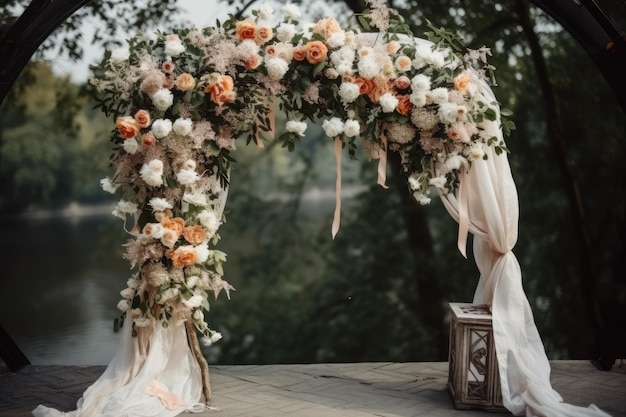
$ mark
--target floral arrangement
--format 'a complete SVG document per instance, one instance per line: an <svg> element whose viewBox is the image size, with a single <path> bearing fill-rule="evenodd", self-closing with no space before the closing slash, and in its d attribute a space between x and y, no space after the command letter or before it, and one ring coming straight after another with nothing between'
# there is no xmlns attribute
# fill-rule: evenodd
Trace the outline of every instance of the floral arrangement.
<svg viewBox="0 0 626 417"><path fill-rule="evenodd" d="M114 175L101 181L105 192L121 192L122 199L113 213L125 220L134 216L134 224L126 229L134 236L127 242L125 256L135 271L117 307L134 318L134 326L148 326L158 321L166 326L170 320L192 320L208 345L221 337L205 323L203 311L208 308L208 294L233 290L222 278L226 254L214 248L219 239L218 228L224 221L222 211L236 137L263 146L264 136L273 136L274 102L288 118L283 132L276 139L291 151L305 133L307 120L320 121L326 134L355 157L358 144L365 147L374 158L385 158L387 150L400 152L404 170L410 174L409 187L416 199L426 205L431 185L449 193L458 187L460 171L477 159L485 157L485 146L494 146L497 152L506 151L505 144L483 134L481 123L498 119L497 103L491 102L480 93L479 83L487 82L492 68L487 62L488 48L460 52L457 38L446 30L431 27L430 41L415 39L397 13L376 0L369 2L370 9L343 29L334 18L325 18L303 28L299 26L300 10L293 4L284 5L279 24L269 24L275 13L270 6L260 6L249 19L238 20L233 17L213 28L186 28L150 37L140 34L130 39L126 49L107 53L102 63L93 67L94 77L90 80L99 93L99 106L117 121L111 138L116 148L111 160ZM501 119L505 133L514 127L512 122Z"/></svg>

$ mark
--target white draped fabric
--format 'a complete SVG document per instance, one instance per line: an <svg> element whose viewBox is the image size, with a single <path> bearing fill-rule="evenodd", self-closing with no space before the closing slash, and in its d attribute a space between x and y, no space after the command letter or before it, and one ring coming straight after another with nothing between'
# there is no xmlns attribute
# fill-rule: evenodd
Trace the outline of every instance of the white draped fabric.
<svg viewBox="0 0 626 417"><path fill-rule="evenodd" d="M173 417L185 412L201 412L205 410L201 369L189 346L185 324L170 322L169 327L164 327L158 322L151 327L134 327L138 334L133 337L133 318L127 313L116 354L99 379L84 392L83 396L77 403L77 410L64 412L41 405L31 412L36 417ZM219 218L223 212L228 193L226 189L213 204L213 208Z"/></svg>
<svg viewBox="0 0 626 417"><path fill-rule="evenodd" d="M503 405L515 415L555 417L568 416L609 416L593 405L587 408L564 404L560 395L552 389L550 381L550 367L543 344L535 324L532 311L523 289L520 265L512 251L517 240L519 211L517 193L506 154L497 155L492 147L486 151L488 158L474 161L469 171L463 178L466 196L461 193L441 195L446 209L455 220L461 224L468 222L469 230L474 236L474 257L480 273L480 278L474 297L474 303L489 305L492 312L493 330L501 382ZM498 120L488 125L487 137L494 136L503 139ZM490 101L495 99L489 87L482 82L483 93Z"/></svg>

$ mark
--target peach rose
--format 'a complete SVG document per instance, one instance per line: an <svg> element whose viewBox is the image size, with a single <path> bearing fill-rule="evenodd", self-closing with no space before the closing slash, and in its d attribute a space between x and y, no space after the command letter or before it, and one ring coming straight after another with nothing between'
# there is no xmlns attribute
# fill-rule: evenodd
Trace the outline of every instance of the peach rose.
<svg viewBox="0 0 626 417"><path fill-rule="evenodd" d="M185 223L183 218L178 217L174 217L176 218L168 218L164 219L161 223L162 224L164 228L169 229L175 231L178 235L182 234L185 227Z"/></svg>
<svg viewBox="0 0 626 417"><path fill-rule="evenodd" d="M302 61L306 58L307 54L305 48L302 46L295 46L293 50L293 58L297 61Z"/></svg>
<svg viewBox="0 0 626 417"><path fill-rule="evenodd" d="M183 231L183 236L190 244L195 246L203 243L206 239L206 233L203 227L198 225L186 227Z"/></svg>
<svg viewBox="0 0 626 417"><path fill-rule="evenodd" d="M133 117L129 116L119 116L116 120L116 126L120 135L126 139L131 139L135 137L139 131L139 127L136 121Z"/></svg>
<svg viewBox="0 0 626 417"><path fill-rule="evenodd" d="M392 55L395 55L399 50L401 46L400 42L393 40L391 41L385 45L386 47L387 52Z"/></svg>
<svg viewBox="0 0 626 417"><path fill-rule="evenodd" d="M134 118L137 124L140 128L146 128L150 126L151 120L149 112L145 110L141 109L135 113Z"/></svg>
<svg viewBox="0 0 626 417"><path fill-rule="evenodd" d="M163 83L162 87L169 90L170 89L175 85L175 81L173 77L171 76L167 76L169 77L166 77L164 82Z"/></svg>
<svg viewBox="0 0 626 417"><path fill-rule="evenodd" d="M272 39L273 35L273 32L271 27L267 26L261 26L256 30L255 37L255 41L257 45L261 45Z"/></svg>
<svg viewBox="0 0 626 417"><path fill-rule="evenodd" d="M410 96L408 95L398 95L397 97L399 101L396 110L399 114L406 116L410 114L411 111L413 106L411 102L410 101Z"/></svg>
<svg viewBox="0 0 626 417"><path fill-rule="evenodd" d="M167 73L171 73L173 72L175 68L175 64L173 62L169 61L165 61L162 65L162 67L163 71Z"/></svg>
<svg viewBox="0 0 626 417"><path fill-rule="evenodd" d="M178 240L179 239L179 235L175 230L169 229L165 228L167 229L164 229L163 234L161 237L161 243L165 246L169 248L172 248Z"/></svg>
<svg viewBox="0 0 626 417"><path fill-rule="evenodd" d="M246 69L251 70L258 68L261 63L261 57L258 55L253 55L246 60L245 59L244 65Z"/></svg>
<svg viewBox="0 0 626 417"><path fill-rule="evenodd" d="M187 246L181 246L170 253L169 255L173 263L173 266L179 268L195 263L197 260L197 255L193 247Z"/></svg>
<svg viewBox="0 0 626 417"><path fill-rule="evenodd" d="M411 84L411 80L406 76L403 75L395 79L394 82L395 87L399 90L405 90L409 88Z"/></svg>
<svg viewBox="0 0 626 417"><path fill-rule="evenodd" d="M327 59L328 49L324 43L320 41L309 41L305 46L306 58L308 62L314 65L324 61Z"/></svg>
<svg viewBox="0 0 626 417"><path fill-rule="evenodd" d="M186 91L190 90L194 88L196 84L196 80L195 79L191 74L187 73L183 73L178 76L176 80L176 85L178 89L182 91Z"/></svg>
<svg viewBox="0 0 626 417"><path fill-rule="evenodd" d="M235 27L237 37L241 40L250 39L255 41L256 26L254 22L248 19L248 20L241 21L236 23L236 29Z"/></svg>
<svg viewBox="0 0 626 417"><path fill-rule="evenodd" d="M213 102L220 106L226 103L233 102L236 96L234 90L234 82L231 76L225 75L219 75L216 81L207 85L205 89L205 93L209 93Z"/></svg>
<svg viewBox="0 0 626 417"><path fill-rule="evenodd" d="M276 49L275 45L269 45L265 47L265 50L266 56L271 56L273 57L276 53Z"/></svg>
<svg viewBox="0 0 626 417"><path fill-rule="evenodd" d="M466 92L469 86L471 78L470 78L469 74L468 74L464 72L464 73L459 74L458 76L454 78L454 86L455 90L456 90L463 93Z"/></svg>
<svg viewBox="0 0 626 417"><path fill-rule="evenodd" d="M411 59L407 56L405 55L401 55L396 59L395 64L397 69L402 72L406 72L412 68L412 63Z"/></svg>
<svg viewBox="0 0 626 417"><path fill-rule="evenodd" d="M341 28L338 22L333 18L325 18L318 21L314 27L313 32L323 35L326 40L332 35L341 31Z"/></svg>
<svg viewBox="0 0 626 417"><path fill-rule="evenodd" d="M146 133L141 136L141 143L147 146L153 146L156 142L156 138L152 132L147 132L149 133Z"/></svg>

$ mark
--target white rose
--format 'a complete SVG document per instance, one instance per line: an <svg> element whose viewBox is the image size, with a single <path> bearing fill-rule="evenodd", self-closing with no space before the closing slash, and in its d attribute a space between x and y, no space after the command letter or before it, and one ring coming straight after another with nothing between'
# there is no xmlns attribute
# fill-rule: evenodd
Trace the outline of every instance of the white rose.
<svg viewBox="0 0 626 417"><path fill-rule="evenodd" d="M120 300L117 305L117 308L123 312L125 312L129 310L131 306L131 302L129 300L125 299L121 300Z"/></svg>
<svg viewBox="0 0 626 417"><path fill-rule="evenodd" d="M187 118L178 118L173 124L172 128L174 132L182 136L188 136L192 131L193 127L193 123L191 119Z"/></svg>
<svg viewBox="0 0 626 417"><path fill-rule="evenodd" d="M322 127L325 132L327 136L333 138L343 133L344 124L343 124L342 120L336 117L331 118L333 119L328 120L324 120Z"/></svg>
<svg viewBox="0 0 626 417"><path fill-rule="evenodd" d="M276 36L279 41L284 42L290 42L295 35L297 31L295 25L288 23L283 23L279 25L276 31Z"/></svg>
<svg viewBox="0 0 626 417"><path fill-rule="evenodd" d="M222 337L221 333L217 332L214 332L210 337L211 342L214 343L215 343L222 339Z"/></svg>
<svg viewBox="0 0 626 417"><path fill-rule="evenodd" d="M365 78L373 78L381 73L382 69L376 60L372 57L367 56L360 59L357 65L358 71L361 76Z"/></svg>
<svg viewBox="0 0 626 417"><path fill-rule="evenodd" d="M289 68L289 64L281 58L269 58L266 62L266 66L269 77L273 80L281 80L288 70Z"/></svg>
<svg viewBox="0 0 626 417"><path fill-rule="evenodd" d="M186 279L186 284L189 289L193 289L197 284L199 279L199 277L195 275L193 276L191 276Z"/></svg>
<svg viewBox="0 0 626 417"><path fill-rule="evenodd" d="M172 124L171 120L167 119L156 119L152 125L151 130L155 137L159 139L166 137L172 130Z"/></svg>
<svg viewBox="0 0 626 417"><path fill-rule="evenodd" d="M344 132L347 137L354 137L359 135L360 133L360 125L358 121L357 120L349 119L344 124Z"/></svg>
<svg viewBox="0 0 626 417"><path fill-rule="evenodd" d="M379 100L379 104L381 105L382 110L386 113L390 113L394 112L399 102L398 98L390 92L387 92L382 95Z"/></svg>
<svg viewBox="0 0 626 417"><path fill-rule="evenodd" d="M445 189L446 187L447 180L445 176L436 176L438 177L431 178L429 181L429 185L431 185L437 188L441 189Z"/></svg>
<svg viewBox="0 0 626 417"><path fill-rule="evenodd" d="M208 245L205 243L199 245L194 247L194 249L196 253L197 259L197 263L203 263L207 261L210 254L210 250L208 249Z"/></svg>
<svg viewBox="0 0 626 417"><path fill-rule="evenodd" d="M349 46L342 46L341 48L335 51L330 54L330 58L333 65L338 66L343 63L347 62L351 65L354 62L356 54L354 49Z"/></svg>
<svg viewBox="0 0 626 417"><path fill-rule="evenodd" d="M468 153L468 157L471 161L481 159L484 157L485 153L483 148L483 144L481 143L474 142L469 148Z"/></svg>
<svg viewBox="0 0 626 417"><path fill-rule="evenodd" d="M131 300L133 299L135 294L135 290L130 288L126 288L120 292L120 294L123 298L127 300Z"/></svg>
<svg viewBox="0 0 626 417"><path fill-rule="evenodd" d="M360 89L358 85L354 83L349 82L345 82L341 84L338 93L344 104L348 104L353 102L359 97L360 93Z"/></svg>
<svg viewBox="0 0 626 417"><path fill-rule="evenodd" d="M111 180L107 177L100 180L100 184L103 190L106 192L113 194L115 193L119 186L119 184L115 184L111 182Z"/></svg>
<svg viewBox="0 0 626 417"><path fill-rule="evenodd" d="M204 314L202 310L201 309L197 309L193 314L193 318L198 321L203 320L204 318ZM194 278L193 276L192 278ZM197 278L196 276L195 278Z"/></svg>
<svg viewBox="0 0 626 417"><path fill-rule="evenodd" d="M200 191L196 190L186 191L183 195L182 199L186 202L194 205L203 207L208 205L207 198L206 194Z"/></svg>
<svg viewBox="0 0 626 417"><path fill-rule="evenodd" d="M164 51L166 55L174 57L176 57L185 51L185 47L178 37L175 38L177 39L170 40L166 40L165 45Z"/></svg>
<svg viewBox="0 0 626 417"><path fill-rule="evenodd" d="M203 210L196 216L202 225L206 230L208 238L211 238L217 231L220 225L220 221L217 216L213 211Z"/></svg>
<svg viewBox="0 0 626 417"><path fill-rule="evenodd" d="M431 201L431 199L425 195L421 193L417 192L416 191L413 195L417 202L422 205L426 205L430 203Z"/></svg>
<svg viewBox="0 0 626 417"><path fill-rule="evenodd" d="M333 33L326 41L329 47L334 48L342 47L345 43L346 35L345 36L345 31L338 31L340 32Z"/></svg>
<svg viewBox="0 0 626 417"><path fill-rule="evenodd" d="M411 87L414 92L425 92L430 90L431 86L431 82L430 77L423 74L418 74L412 78L411 83Z"/></svg>
<svg viewBox="0 0 626 417"><path fill-rule="evenodd" d="M425 106L427 101L426 94L423 92L413 92L409 97L410 102L416 107L421 107Z"/></svg>
<svg viewBox="0 0 626 417"><path fill-rule="evenodd" d="M449 98L448 90L444 87L438 87L440 88L436 88L431 91L433 101L435 104L439 104L447 102Z"/></svg>
<svg viewBox="0 0 626 417"><path fill-rule="evenodd" d="M138 151L139 147L139 145L137 141L134 138L130 139L125 139L122 145L123 149L129 154L134 154Z"/></svg>
<svg viewBox="0 0 626 417"><path fill-rule="evenodd" d="M295 133L299 135L300 136L305 136L304 133L307 128L307 124L305 122L289 120L286 124L286 130L289 132Z"/></svg>
<svg viewBox="0 0 626 417"><path fill-rule="evenodd" d="M257 54L259 50L259 48L255 41L250 39L246 39L241 42L237 47L241 55L247 58Z"/></svg>
<svg viewBox="0 0 626 417"><path fill-rule="evenodd" d="M144 164L140 170L140 175L143 180L149 185L157 187L163 185L163 176L162 178L163 170L163 162L157 159L154 159L146 164Z"/></svg>
<svg viewBox="0 0 626 417"><path fill-rule="evenodd" d="M445 166L447 167L449 171L456 170L467 163L466 159L462 156L457 154L452 154L450 155L449 155L445 162Z"/></svg>
<svg viewBox="0 0 626 417"><path fill-rule="evenodd" d="M160 110L164 111L168 109L173 103L173 95L171 91L165 88L161 88L154 93L151 98L154 105Z"/></svg>
<svg viewBox="0 0 626 417"><path fill-rule="evenodd" d="M192 309L197 308L201 305L203 300L202 296L198 295L195 295L189 298L190 299L183 300L183 302L188 308Z"/></svg>
<svg viewBox="0 0 626 417"><path fill-rule="evenodd" d="M286 4L282 9L284 17L288 20L296 20L300 18L301 16L301 12L298 6L294 4Z"/></svg>
<svg viewBox="0 0 626 417"><path fill-rule="evenodd" d="M274 10L271 5L267 4L262 4L258 9L258 15L261 20L266 20L270 18L273 14Z"/></svg>

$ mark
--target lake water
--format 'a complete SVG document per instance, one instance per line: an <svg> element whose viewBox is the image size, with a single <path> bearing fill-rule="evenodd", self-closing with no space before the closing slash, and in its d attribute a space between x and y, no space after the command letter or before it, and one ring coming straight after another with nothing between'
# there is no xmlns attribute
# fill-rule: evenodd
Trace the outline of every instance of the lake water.
<svg viewBox="0 0 626 417"><path fill-rule="evenodd" d="M39 212L36 216L14 219L0 223L1 236L0 251L2 270L0 281L0 322L33 364L48 364L105 365L113 358L119 337L113 331L113 321L119 312L116 307L119 294L130 274L128 263L121 258L122 244L126 239L119 220L110 215L110 208L75 211L66 213Z"/></svg>

